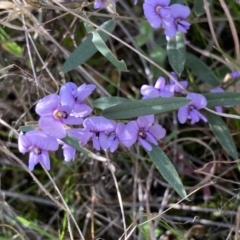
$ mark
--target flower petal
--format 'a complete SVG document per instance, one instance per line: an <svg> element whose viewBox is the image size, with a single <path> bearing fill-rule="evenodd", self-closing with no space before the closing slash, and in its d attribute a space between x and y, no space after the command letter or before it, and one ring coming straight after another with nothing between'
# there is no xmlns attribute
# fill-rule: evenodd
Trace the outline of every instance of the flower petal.
<svg viewBox="0 0 240 240"><path fill-rule="evenodd" d="M93 148L97 150L98 152L100 150L100 146L99 139L96 135L97 134L93 134L92 139L93 144Z"/></svg>
<svg viewBox="0 0 240 240"><path fill-rule="evenodd" d="M138 137L139 127L138 123L135 121L131 121L129 122L128 122L120 139L120 140L126 147L130 147L136 142Z"/></svg>
<svg viewBox="0 0 240 240"><path fill-rule="evenodd" d="M86 104L84 103L76 103L75 105L74 103L73 112L72 110L71 116L80 117L85 117L91 114L92 112L92 108Z"/></svg>
<svg viewBox="0 0 240 240"><path fill-rule="evenodd" d="M189 108L188 104L187 106L180 107L178 111L178 119L181 124L183 124L187 121L188 117L188 106Z"/></svg>
<svg viewBox="0 0 240 240"><path fill-rule="evenodd" d="M153 126L150 126L149 130L148 131L149 133L153 135L156 139L161 139L165 137L166 133L166 131L161 125L157 124Z"/></svg>
<svg viewBox="0 0 240 240"><path fill-rule="evenodd" d="M152 146L145 140L140 137L138 139L139 142L145 150L150 151L152 150Z"/></svg>
<svg viewBox="0 0 240 240"><path fill-rule="evenodd" d="M76 149L75 149L72 147L66 144L64 144L62 148L63 149L64 161L68 162L74 159L76 153Z"/></svg>
<svg viewBox="0 0 240 240"><path fill-rule="evenodd" d="M55 94L52 94L47 96L42 99L39 100L36 106L35 110L37 114L41 116L48 115L52 115L53 113L58 107L60 103L60 98L59 96Z"/></svg>
<svg viewBox="0 0 240 240"><path fill-rule="evenodd" d="M39 161L39 157L40 159L39 155L37 155L32 152L30 152L29 157L29 161L28 168L31 172L34 168L35 166Z"/></svg>
<svg viewBox="0 0 240 240"><path fill-rule="evenodd" d="M73 107L73 106L75 102L75 100L73 94L74 90L78 89L77 88L77 85L71 82L69 82L65 84L61 87L59 95L60 95L60 101L61 105L66 105L72 107Z"/></svg>
<svg viewBox="0 0 240 240"><path fill-rule="evenodd" d="M53 137L58 138L60 139L65 137L66 135L66 131L63 124L60 122L55 118L51 116L43 116L42 118L41 116L38 122L39 127L46 133Z"/></svg>
<svg viewBox="0 0 240 240"><path fill-rule="evenodd" d="M41 164L47 169L45 170L50 170L50 162L49 155L47 151L42 151L42 154L40 156L39 162L43 163Z"/></svg>
<svg viewBox="0 0 240 240"><path fill-rule="evenodd" d="M102 149L107 149L108 147L108 139L105 133L101 132L99 134L99 143Z"/></svg>
<svg viewBox="0 0 240 240"><path fill-rule="evenodd" d="M138 117L137 122L139 126L139 128L145 128L143 129L148 128L154 123L154 115L148 115L146 116L142 116Z"/></svg>

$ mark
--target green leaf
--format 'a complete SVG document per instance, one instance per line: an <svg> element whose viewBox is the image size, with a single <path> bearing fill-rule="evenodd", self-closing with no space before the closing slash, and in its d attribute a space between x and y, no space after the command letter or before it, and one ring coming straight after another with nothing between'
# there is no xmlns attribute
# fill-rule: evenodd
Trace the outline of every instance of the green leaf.
<svg viewBox="0 0 240 240"><path fill-rule="evenodd" d="M148 152L149 156L156 167L157 169L163 177L173 188L180 196L182 198L186 197L186 192L179 176L174 166L170 160L161 148L152 144L152 151Z"/></svg>
<svg viewBox="0 0 240 240"><path fill-rule="evenodd" d="M140 23L139 35L136 37L136 41L137 45L141 47L142 46L150 39L150 40L153 39L154 31L152 27L150 25L146 20L142 20Z"/></svg>
<svg viewBox="0 0 240 240"><path fill-rule="evenodd" d="M176 36L168 41L167 48L168 59L171 66L176 73L180 76L183 70L184 70L184 66L186 61L186 53L185 42L183 34L181 32L177 32Z"/></svg>
<svg viewBox="0 0 240 240"><path fill-rule="evenodd" d="M205 14L205 11L204 4L203 0L194 0L193 10L197 16L198 17L199 17L204 14Z"/></svg>
<svg viewBox="0 0 240 240"><path fill-rule="evenodd" d="M65 73L71 70L84 63L89 59L98 51L96 47L94 45L92 41L93 37L93 34L90 34L71 54L67 60L62 67L61 72ZM101 27L102 28L111 33L115 29L116 25L115 21L111 20L109 20L102 24ZM106 42L109 38L109 35L105 33L100 30L97 30L97 31L102 39L102 40Z"/></svg>
<svg viewBox="0 0 240 240"><path fill-rule="evenodd" d="M1 44L1 48L6 50L8 52L17 57L22 57L23 53L23 51L22 49L17 43L10 40L11 39L10 37L1 26L0 29L0 36Z"/></svg>
<svg viewBox="0 0 240 240"><path fill-rule="evenodd" d="M215 87L219 86L220 83L217 77L216 76L200 59L189 53L187 53L186 66L192 70L193 74L194 74L200 79L213 87Z"/></svg>
<svg viewBox="0 0 240 240"><path fill-rule="evenodd" d="M219 116L207 111L207 117L210 128L214 134L216 138L221 145L230 156L235 160L239 159L238 158L238 153L232 137L228 128L225 123L220 116Z"/></svg>
<svg viewBox="0 0 240 240"><path fill-rule="evenodd" d="M129 99L121 97L101 97L101 98L94 100L92 103L95 109L96 108L103 110L112 106L122 103L126 103L130 101Z"/></svg>
<svg viewBox="0 0 240 240"><path fill-rule="evenodd" d="M20 126L18 130L18 131L22 132L26 132L34 130L37 130L35 129L39 126L35 125L29 125L27 126Z"/></svg>
<svg viewBox="0 0 240 240"><path fill-rule="evenodd" d="M117 59L104 42L103 40L97 31L94 31L92 32L93 36L92 41L95 46L101 54L107 58L115 67L121 71L127 71L127 68L125 62L123 60L119 61Z"/></svg>
<svg viewBox="0 0 240 240"><path fill-rule="evenodd" d="M92 152L80 146L79 140L78 140L75 138L71 136L68 135L64 138L60 140L67 144L71 146L75 149L81 152L85 155L89 157L93 156L92 155Z"/></svg>
<svg viewBox="0 0 240 240"><path fill-rule="evenodd" d="M155 46L154 46L150 53L150 58L159 65L162 66L164 66L167 54L167 52L165 46L163 47L157 45ZM156 78L164 74L160 69L154 66L151 68L153 69L152 72L153 74Z"/></svg>
<svg viewBox="0 0 240 240"><path fill-rule="evenodd" d="M140 100L130 101L126 103L122 103L108 108L103 110L102 115L107 118L112 119L128 119L140 116L148 115L153 114L157 114L164 113L176 110L180 107L185 105L189 103L190 101L189 99L177 97L167 98L163 98L160 97L156 98L146 99Z"/></svg>
<svg viewBox="0 0 240 240"><path fill-rule="evenodd" d="M234 92L223 92L219 93L206 93L202 94L206 97L208 103L207 107L224 106L231 105L235 105L240 104L240 93Z"/></svg>
<svg viewBox="0 0 240 240"><path fill-rule="evenodd" d="M41 235L47 237L47 239L51 240L55 240L60 239L56 237L44 230L42 226L38 226L36 223L28 221L28 220L22 217L18 216L17 215L17 220L22 224L26 226L26 227L31 229L35 231Z"/></svg>

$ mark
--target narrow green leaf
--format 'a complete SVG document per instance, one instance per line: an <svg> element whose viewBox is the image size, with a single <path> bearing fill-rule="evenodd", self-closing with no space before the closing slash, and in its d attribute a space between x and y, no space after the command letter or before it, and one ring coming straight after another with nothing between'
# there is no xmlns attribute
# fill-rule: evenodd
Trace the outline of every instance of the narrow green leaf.
<svg viewBox="0 0 240 240"><path fill-rule="evenodd" d="M219 116L207 111L207 117L210 128L214 134L216 138L221 145L230 156L235 160L239 159L238 158L238 153L232 137L228 128L225 123L220 116Z"/></svg>
<svg viewBox="0 0 240 240"><path fill-rule="evenodd" d="M216 76L200 59L189 53L187 53L186 66L192 70L193 74L194 74L200 79L213 87L215 87L219 86L220 83L217 77Z"/></svg>
<svg viewBox="0 0 240 240"><path fill-rule="evenodd" d="M35 231L41 235L47 237L47 239L51 240L55 240L60 239L47 232L41 227L43 226L39 226L35 223L31 222L24 218L19 216L17 216L17 220L22 224L31 229Z"/></svg>
<svg viewBox="0 0 240 240"><path fill-rule="evenodd" d="M197 16L198 17L203 16L201 15L205 14L205 10L203 0L194 0L193 10Z"/></svg>
<svg viewBox="0 0 240 240"><path fill-rule="evenodd" d="M18 42L11 41L11 37L5 32L4 28L0 27L0 36L1 44L1 48L4 49L10 53L17 57L22 57L23 53L23 49L16 43Z"/></svg>
<svg viewBox="0 0 240 240"><path fill-rule="evenodd" d="M98 51L97 49L94 45L92 41L93 38L93 34L90 34L71 54L67 60L62 67L61 72L65 73L71 70L84 63L89 59ZM101 27L102 28L111 33L112 33L116 26L116 25L115 21L111 20L109 20L102 24ZM105 33L100 30L97 30L97 31L102 39L102 40L106 42L108 40L109 36L109 35Z"/></svg>
<svg viewBox="0 0 240 240"><path fill-rule="evenodd" d="M121 97L101 97L101 98L94 100L92 103L95 109L96 108L103 110L112 106L122 103L126 103L130 101L129 99Z"/></svg>
<svg viewBox="0 0 240 240"><path fill-rule="evenodd" d="M156 167L157 169L163 177L173 188L180 196L182 198L186 197L186 192L179 176L174 166L168 157L161 148L152 144L152 151L148 152L149 155L152 161Z"/></svg>
<svg viewBox="0 0 240 240"><path fill-rule="evenodd" d="M208 103L207 107L224 106L231 105L235 105L240 104L240 93L234 92L222 92L220 93L205 93L203 94L206 98L208 102Z"/></svg>
<svg viewBox="0 0 240 240"><path fill-rule="evenodd" d="M117 59L111 51L107 46L97 31L94 31L92 32L93 36L92 41L95 46L101 54L107 58L115 67L121 71L127 71L127 68L125 62L123 60L119 61Z"/></svg>
<svg viewBox="0 0 240 240"><path fill-rule="evenodd" d="M177 97L168 98L164 98L158 97L159 98L144 99L142 100L130 101L126 103L122 103L108 108L103 110L102 115L107 118L112 119L128 119L140 116L148 115L153 114L157 114L164 113L176 110L180 107L185 105L189 103L190 101L189 99Z"/></svg>
<svg viewBox="0 0 240 240"><path fill-rule="evenodd" d="M181 32L177 32L176 36L172 39L169 40L167 44L167 53L169 62L174 71L180 76L183 70L184 70L184 66L186 61L186 53L185 42L183 34Z"/></svg>
<svg viewBox="0 0 240 240"><path fill-rule="evenodd" d="M71 146L75 149L81 152L85 155L89 157L93 156L92 155L92 152L80 146L79 140L78 140L75 138L71 136L67 135L65 138L61 139L63 142Z"/></svg>
<svg viewBox="0 0 240 240"><path fill-rule="evenodd" d="M18 130L18 131L22 132L26 132L34 130L37 128L37 125L29 125L27 126L20 126Z"/></svg>

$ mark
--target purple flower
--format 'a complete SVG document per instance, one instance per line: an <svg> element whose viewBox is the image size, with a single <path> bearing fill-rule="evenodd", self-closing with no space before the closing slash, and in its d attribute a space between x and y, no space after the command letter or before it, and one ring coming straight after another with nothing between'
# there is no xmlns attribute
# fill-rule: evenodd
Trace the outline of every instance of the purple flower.
<svg viewBox="0 0 240 240"><path fill-rule="evenodd" d="M107 149L109 146L108 140L107 133L114 131L116 123L113 121L105 118L101 116L96 116L92 117L89 117L84 120L83 124L84 128L79 131L80 137L80 142L83 147L88 141L89 141L90 137L93 143L93 148L97 150L100 150L100 148L105 149Z"/></svg>
<svg viewBox="0 0 240 240"><path fill-rule="evenodd" d="M185 90L186 89L188 85L188 82L186 81L179 81L178 77L177 77L176 73L172 72L171 75L171 77L169 79L170 83L169 86L171 86L170 91L172 91L182 93L184 88ZM182 90L180 87L175 83L177 81L183 88ZM174 81L175 79L175 82Z"/></svg>
<svg viewBox="0 0 240 240"><path fill-rule="evenodd" d="M96 87L95 85L91 84L82 84L81 86L77 87L77 85L71 82L65 84L61 87L59 95L60 95L60 101L61 105L66 105L72 108L71 116L80 117L85 117L91 114L93 109L83 102L93 91Z"/></svg>
<svg viewBox="0 0 240 240"><path fill-rule="evenodd" d="M174 95L173 92L174 88L168 85L165 86L165 78L161 77L159 77L155 84L155 86L143 85L141 88L141 94L144 96L143 99L147 98L164 97L171 97Z"/></svg>
<svg viewBox="0 0 240 240"><path fill-rule="evenodd" d="M115 129L109 133L108 132L109 136L108 141L108 146L110 150L110 152L114 152L118 147L118 146L121 141L123 133L125 128L125 124L120 122L115 124Z"/></svg>
<svg viewBox="0 0 240 240"><path fill-rule="evenodd" d="M152 146L149 144L151 143L155 145L159 145L158 144L157 140L161 139L166 136L166 131L161 125L157 124L152 126L154 122L154 115L147 115L149 116L144 116L138 117L137 121L132 121L128 122L124 130L121 141L126 147L130 147L131 146L137 141L148 151L152 151Z"/></svg>
<svg viewBox="0 0 240 240"><path fill-rule="evenodd" d="M173 24L169 26L169 27L165 29L165 33L169 38L173 38L176 34L177 31L179 31L183 33L186 33L190 26L190 22L189 24L185 19L190 15L190 9L186 6L179 4L174 4L170 6L169 9L171 11L171 15L173 19Z"/></svg>
<svg viewBox="0 0 240 240"><path fill-rule="evenodd" d="M94 3L94 9L97 9L106 8L110 13L115 14L116 14L116 0L95 0Z"/></svg>
<svg viewBox="0 0 240 240"><path fill-rule="evenodd" d="M173 19L171 15L171 11L168 6L170 2L170 0L145 0L144 4L143 5L144 14L150 24L153 28L157 28L162 27L166 30L167 29L173 25Z"/></svg>
<svg viewBox="0 0 240 240"><path fill-rule="evenodd" d="M57 140L47 135L43 132L39 130L33 130L35 131L30 131L25 134L21 133L20 133L18 141L18 147L20 152L23 153L30 151L29 161L29 165L28 167L31 172L34 168L36 164L40 163L48 170L50 170L50 161L48 151L56 151L58 148L58 144Z"/></svg>
<svg viewBox="0 0 240 240"><path fill-rule="evenodd" d="M207 122L207 120L205 116L201 114L198 110L207 106L207 101L205 97L203 95L195 93L189 93L186 98L192 100L190 103L178 109L178 118L179 122L183 124L184 123L188 120L186 119L191 119L191 124L193 124L197 122L201 119L206 122Z"/></svg>
<svg viewBox="0 0 240 240"><path fill-rule="evenodd" d="M210 92L213 93L220 93L225 91L221 88L219 87L217 87L213 89L212 88ZM216 113L217 112L222 113L223 111L223 107L222 106L215 106ZM229 108L233 106L231 105L226 105L228 106L224 106L224 107Z"/></svg>
<svg viewBox="0 0 240 240"><path fill-rule="evenodd" d="M66 135L66 131L64 125L65 124L69 124L73 125L80 124L83 122L83 118L77 118L73 116L70 116L71 111L72 111L71 107L67 106L61 106L60 103L60 98L57 94L52 94L47 96L42 99L40 99L36 106L36 113L41 116L38 122L39 127L46 133L52 136L53 137L58 138L60 139L65 137Z"/></svg>
<svg viewBox="0 0 240 240"><path fill-rule="evenodd" d="M60 140L57 141L62 145L64 160L64 161L68 162L74 159L74 157L75 159L76 149ZM69 135L79 140L80 140L80 138L79 129L67 129L66 131L68 135Z"/></svg>
<svg viewBox="0 0 240 240"><path fill-rule="evenodd" d="M233 80L240 77L240 71L233 71L235 72L231 72L230 75L232 80Z"/></svg>

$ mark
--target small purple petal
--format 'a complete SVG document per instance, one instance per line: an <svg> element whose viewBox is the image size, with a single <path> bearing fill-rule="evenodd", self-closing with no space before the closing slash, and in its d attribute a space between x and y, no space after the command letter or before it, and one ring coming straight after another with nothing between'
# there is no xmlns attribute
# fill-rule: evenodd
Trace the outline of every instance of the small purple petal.
<svg viewBox="0 0 240 240"><path fill-rule="evenodd" d="M160 90L163 90L165 86L165 78L161 77L160 76L156 82L154 87Z"/></svg>
<svg viewBox="0 0 240 240"><path fill-rule="evenodd" d="M46 133L53 137L58 138L60 139L65 137L66 135L66 131L63 124L53 117L51 116L43 116L42 118L41 116L38 122L39 127Z"/></svg>
<svg viewBox="0 0 240 240"><path fill-rule="evenodd" d="M216 106L215 108L216 112L221 113L223 113L223 107L221 106Z"/></svg>
<svg viewBox="0 0 240 240"><path fill-rule="evenodd" d="M117 149L119 144L119 140L117 139L115 139L112 143L110 147L110 152L112 153Z"/></svg>
<svg viewBox="0 0 240 240"><path fill-rule="evenodd" d="M65 84L61 87L60 91L59 96L60 94L60 101L62 105L67 105L71 107L73 107L73 106L75 102L74 96L73 95L73 91L78 88L77 87L75 83L70 82Z"/></svg>
<svg viewBox="0 0 240 240"><path fill-rule="evenodd" d="M40 157L39 162L43 164L42 165L47 169L45 170L50 170L50 162L49 155L47 151L42 151L42 154L38 156Z"/></svg>
<svg viewBox="0 0 240 240"><path fill-rule="evenodd" d="M207 101L205 97L201 94L193 93L189 93L186 98L189 99L190 99L193 101L189 104L192 105L197 109L200 109L206 107L207 105Z"/></svg>
<svg viewBox="0 0 240 240"><path fill-rule="evenodd" d="M102 149L107 149L108 147L108 139L105 133L101 132L99 134L99 142Z"/></svg>
<svg viewBox="0 0 240 240"><path fill-rule="evenodd" d="M137 122L139 126L139 128L149 128L154 122L154 115L148 115L146 116L142 116L138 117Z"/></svg>
<svg viewBox="0 0 240 240"><path fill-rule="evenodd" d="M45 97L44 98L39 100L36 106L35 110L37 114L41 116L48 115L52 115L54 111L58 108L60 102L60 98L59 96L55 94L52 94Z"/></svg>
<svg viewBox="0 0 240 240"><path fill-rule="evenodd" d="M84 84L86 83L83 84L77 88L77 89L74 93L74 97L77 98L77 103L81 103L82 102L95 90L96 86L93 84Z"/></svg>
<svg viewBox="0 0 240 240"><path fill-rule="evenodd" d="M188 117L188 110L189 112L188 108L188 104L187 106L180 107L178 111L178 119L181 124L183 124L187 121Z"/></svg>
<svg viewBox="0 0 240 240"><path fill-rule="evenodd" d="M63 149L64 161L68 162L74 159L76 153L76 149L75 149L72 147L66 144L64 144L62 148Z"/></svg>
<svg viewBox="0 0 240 240"><path fill-rule="evenodd" d="M98 151L100 150L100 146L99 139L96 135L97 134L93 134L92 139L93 144L93 148Z"/></svg>
<svg viewBox="0 0 240 240"><path fill-rule="evenodd" d="M37 155L32 152L30 152L29 157L29 161L28 168L30 171L34 171L33 170L35 166L39 161L39 155Z"/></svg>
<svg viewBox="0 0 240 240"><path fill-rule="evenodd" d="M148 132L145 132L145 133L147 137L146 138L147 142L153 143L154 145L158 145L158 143L156 139L155 139L153 135Z"/></svg>
<svg viewBox="0 0 240 240"><path fill-rule="evenodd" d="M68 118L62 120L63 123L66 124L74 125L78 125L83 123L83 119L80 117L76 117L69 115L71 116L66 117Z"/></svg>
<svg viewBox="0 0 240 240"><path fill-rule="evenodd" d="M80 117L85 117L91 114L92 112L92 108L88 106L88 105L84 103L79 103L81 104L74 104L73 110L71 114L71 116Z"/></svg>
<svg viewBox="0 0 240 240"><path fill-rule="evenodd" d="M132 121L128 122L124 130L124 132L122 136L121 137L121 141L126 147L130 147L136 142L138 137L139 127L138 123L135 121Z"/></svg>
<svg viewBox="0 0 240 240"><path fill-rule="evenodd" d="M152 134L154 138L159 139L157 140L164 138L166 134L166 130L160 125L156 124L158 125L154 125L149 128L148 132Z"/></svg>
<svg viewBox="0 0 240 240"><path fill-rule="evenodd" d="M171 12L173 18L176 19L183 19L187 18L190 14L190 9L188 7L181 4L174 4L169 7L169 8Z"/></svg>
<svg viewBox="0 0 240 240"><path fill-rule="evenodd" d="M148 151L151 151L152 150L152 146L145 140L140 137L138 139L139 143L143 146L142 147Z"/></svg>

